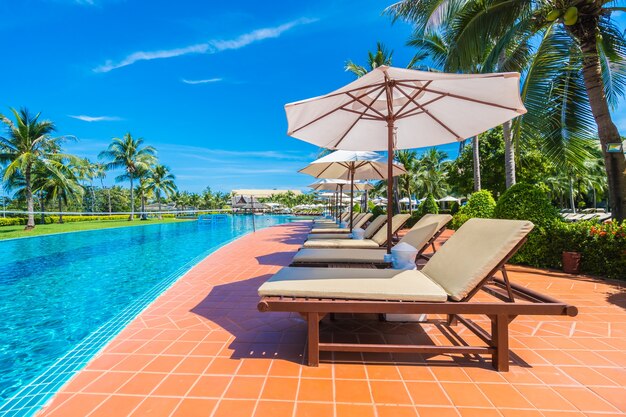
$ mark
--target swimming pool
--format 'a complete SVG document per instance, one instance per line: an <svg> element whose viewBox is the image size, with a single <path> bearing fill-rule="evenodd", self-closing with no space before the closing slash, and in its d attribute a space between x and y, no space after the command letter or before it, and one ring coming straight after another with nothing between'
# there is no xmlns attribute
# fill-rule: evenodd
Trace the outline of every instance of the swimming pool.
<svg viewBox="0 0 626 417"><path fill-rule="evenodd" d="M256 229L287 222L288 216L243 216L221 216L219 221L193 221L62 234L4 241L0 241L0 384L0 416L29 415L146 306L198 261L222 245L252 230L254 219Z"/></svg>

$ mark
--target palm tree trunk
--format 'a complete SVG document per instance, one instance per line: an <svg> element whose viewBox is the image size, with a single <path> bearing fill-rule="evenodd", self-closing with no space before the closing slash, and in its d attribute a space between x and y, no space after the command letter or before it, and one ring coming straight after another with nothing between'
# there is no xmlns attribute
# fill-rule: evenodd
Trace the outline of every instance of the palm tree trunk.
<svg viewBox="0 0 626 417"><path fill-rule="evenodd" d="M576 213L576 210L574 198L574 193L573 180L571 177L569 183L570 198L570 202L571 208L574 214Z"/></svg>
<svg viewBox="0 0 626 417"><path fill-rule="evenodd" d="M511 131L511 121L508 121L503 124L503 134L505 149L505 175L506 187L507 189L516 184L515 150Z"/></svg>
<svg viewBox="0 0 626 417"><path fill-rule="evenodd" d="M59 218L59 224L60 224L64 223L63 219L62 206L62 198L59 194L58 198L58 202Z"/></svg>
<svg viewBox="0 0 626 417"><path fill-rule="evenodd" d="M473 162L473 167L474 187L474 191L480 191L481 189L480 161L479 146L479 139L477 135L472 138Z"/></svg>
<svg viewBox="0 0 626 417"><path fill-rule="evenodd" d="M39 194L40 203L41 217L41 224L45 224L45 213L44 215L45 210L45 206L44 199L42 193L42 191L40 191Z"/></svg>
<svg viewBox="0 0 626 417"><path fill-rule="evenodd" d="M95 201L96 199L95 192L93 184L93 181L90 181L91 192L92 196L92 204L91 202L92 213L95 213Z"/></svg>
<svg viewBox="0 0 626 417"><path fill-rule="evenodd" d="M588 18L572 29L579 42L583 53L583 77L590 105L598 130L598 135L601 142L608 182L609 196L613 217L619 221L626 219L626 160L622 153L607 153L607 144L622 142L619 132L612 120L604 90L603 81L601 75L601 69L596 42L596 36L597 18Z"/></svg>
<svg viewBox="0 0 626 417"><path fill-rule="evenodd" d="M409 215L412 215L412 200L410 190L410 184L407 184L406 190L409 201Z"/></svg>
<svg viewBox="0 0 626 417"><path fill-rule="evenodd" d="M160 192L157 188L156 194L158 203L158 212L159 210L158 219L160 220L162 219L161 206Z"/></svg>
<svg viewBox="0 0 626 417"><path fill-rule="evenodd" d="M31 171L32 167L30 164L26 167L24 176L25 180L25 191L27 203L27 209L28 213L27 224L25 227L25 230L31 230L35 228L34 211L34 200L32 191L31 178Z"/></svg>
<svg viewBox="0 0 626 417"><path fill-rule="evenodd" d="M129 221L132 221L134 218L134 195L133 182L133 178L132 173L129 174L130 184L130 208L131 212L129 217Z"/></svg>

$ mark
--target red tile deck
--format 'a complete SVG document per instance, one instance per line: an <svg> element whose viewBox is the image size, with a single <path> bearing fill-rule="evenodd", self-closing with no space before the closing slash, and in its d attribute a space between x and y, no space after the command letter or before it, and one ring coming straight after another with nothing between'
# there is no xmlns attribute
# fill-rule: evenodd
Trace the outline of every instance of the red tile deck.
<svg viewBox="0 0 626 417"><path fill-rule="evenodd" d="M623 283L510 266L511 280L578 306L579 317L519 317L511 326L512 367L509 373L496 373L484 358L449 355L323 354L320 368L302 366L306 341L306 323L297 315L257 312L258 286L289 261L303 240L308 227L302 224L290 224L262 230L240 239L207 257L148 307L50 401L37 417L156 416L208 417L295 416L333 417L354 416L398 417L493 416L610 416L626 414L626 294ZM433 344L447 342L433 325L382 323L371 317L342 317L334 323L324 322L322 335L340 340L432 340ZM471 335L460 326L447 335L471 341Z"/></svg>

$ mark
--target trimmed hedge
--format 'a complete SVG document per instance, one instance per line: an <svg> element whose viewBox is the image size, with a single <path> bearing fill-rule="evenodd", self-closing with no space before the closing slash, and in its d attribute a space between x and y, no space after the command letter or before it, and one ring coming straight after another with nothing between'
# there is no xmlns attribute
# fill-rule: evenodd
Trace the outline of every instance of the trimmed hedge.
<svg viewBox="0 0 626 417"><path fill-rule="evenodd" d="M130 215L100 215L94 216L86 215L82 216L72 215L63 215L63 223L68 223L92 221L112 221L127 220ZM27 221L26 217L8 217L6 218L0 218L0 227L7 226L26 225ZM45 216L45 224L59 223L59 215ZM162 218L175 218L175 214L162 214ZM41 224L41 217L36 214L35 219L35 224ZM139 217L141 213L135 213L135 217Z"/></svg>
<svg viewBox="0 0 626 417"><path fill-rule="evenodd" d="M379 216L380 215L386 214L386 210L380 206L375 206L371 211L373 215L374 218Z"/></svg>
<svg viewBox="0 0 626 417"><path fill-rule="evenodd" d="M499 198L494 211L494 217L504 219L528 220L532 222L537 226L543 226L551 223L560 218L557 210L551 203L545 194L539 187L530 184L518 183L507 190Z"/></svg>
<svg viewBox="0 0 626 417"><path fill-rule="evenodd" d="M455 230L457 229L468 220L475 217L480 218L492 218L495 210L496 203L490 191L486 190L482 190L476 192L471 195L466 205L461 207L457 214L454 215L451 224L451 228Z"/></svg>
<svg viewBox="0 0 626 417"><path fill-rule="evenodd" d="M523 264L536 267L562 269L562 251L572 251L581 253L581 272L616 279L626 279L626 221L621 224L614 222L600 224L596 222L583 222L567 223L560 220L555 220L541 226L537 226L529 235L527 242L511 260L511 263Z"/></svg>

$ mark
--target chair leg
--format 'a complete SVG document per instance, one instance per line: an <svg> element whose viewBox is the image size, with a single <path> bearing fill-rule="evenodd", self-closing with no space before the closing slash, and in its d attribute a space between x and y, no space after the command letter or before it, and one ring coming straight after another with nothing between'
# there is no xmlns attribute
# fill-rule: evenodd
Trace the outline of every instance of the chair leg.
<svg viewBox="0 0 626 417"><path fill-rule="evenodd" d="M314 367L319 366L319 313L307 313L308 329L308 365Z"/></svg>
<svg viewBox="0 0 626 417"><path fill-rule="evenodd" d="M492 344L495 349L495 351L492 357L492 365L497 371L506 372L509 370L509 351L508 328L509 321L508 316L500 314L491 317Z"/></svg>
<svg viewBox="0 0 626 417"><path fill-rule="evenodd" d="M448 314L447 317L447 324L450 326L454 326L458 324L458 320L456 315L452 314Z"/></svg>

